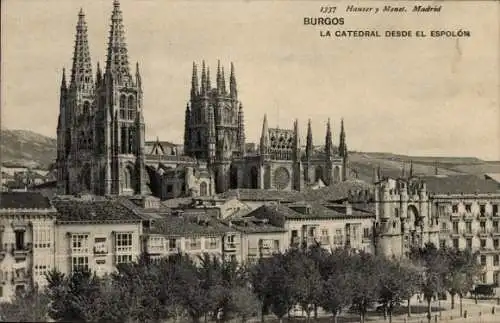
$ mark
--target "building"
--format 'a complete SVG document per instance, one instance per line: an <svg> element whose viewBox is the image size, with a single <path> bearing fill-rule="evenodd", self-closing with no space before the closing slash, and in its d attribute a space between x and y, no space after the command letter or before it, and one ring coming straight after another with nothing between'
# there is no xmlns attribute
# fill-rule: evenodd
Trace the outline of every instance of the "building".
<svg viewBox="0 0 500 323"><path fill-rule="evenodd" d="M229 226L223 224L216 219L206 214L203 210L187 211L178 210L171 213L171 215L151 221L149 227L145 228L144 241L144 251L150 256L154 258L159 258L179 253L184 253L190 256L195 260L199 260L204 254L241 262L240 250L241 240L241 234Z"/></svg>
<svg viewBox="0 0 500 323"><path fill-rule="evenodd" d="M267 219L269 224L285 229L285 245L294 248L302 248L317 244L329 250L339 248L350 248L373 253L373 223L375 218L373 212L352 207L348 202L343 205L304 201L287 204L264 205L249 213L246 217L254 217L258 219Z"/></svg>
<svg viewBox="0 0 500 323"><path fill-rule="evenodd" d="M342 120L338 147L334 147L330 121L327 125L324 149L320 153L313 148L312 128L309 122L305 152L301 148L298 121L295 121L292 129L269 128L266 115L264 117L259 149L248 152L245 137L243 106L239 99L234 65L231 64L228 90L225 78L224 68L218 63L215 88L211 84L209 67L203 63L199 76L197 64L193 64L190 99L185 112L184 146L180 146L163 141L145 142L145 124L143 112L143 85L138 62L134 74L130 68L125 39L123 19L119 1L114 0L112 13L106 62L103 72L98 62L94 76L84 12L80 10L78 17L72 66L69 83L63 68L60 90L59 116L57 130L57 188L59 194L92 193L98 195L138 195L151 193L163 199L185 196L203 196L226 191L231 188L252 188L256 189L301 190L308 184L320 181L328 185L347 179L348 158L344 124Z"/></svg>
<svg viewBox="0 0 500 323"><path fill-rule="evenodd" d="M241 244L240 249L242 262L247 262L252 263L262 257L268 257L276 253L285 252L289 245L287 244L286 235L287 230L284 228L271 225L268 219L264 218L261 219L253 217L238 217L223 221L230 227L241 233Z"/></svg>
<svg viewBox="0 0 500 323"><path fill-rule="evenodd" d="M67 274L77 269L87 269L95 272L99 275L113 272L117 264L135 262L140 255L142 250L141 239L144 219L129 208L123 205L120 200L112 199L94 199L90 197L75 198L71 197L59 197L54 199L52 203L57 210L57 216L55 234L56 247L53 253L54 261L54 267L61 272Z"/></svg>
<svg viewBox="0 0 500 323"><path fill-rule="evenodd" d="M54 224L56 217L56 211L47 198L38 193L30 192L1 192L0 198L0 301L10 301L17 291L23 291L35 284L43 287L46 282L44 274L54 267L54 252L56 242L54 238Z"/></svg>

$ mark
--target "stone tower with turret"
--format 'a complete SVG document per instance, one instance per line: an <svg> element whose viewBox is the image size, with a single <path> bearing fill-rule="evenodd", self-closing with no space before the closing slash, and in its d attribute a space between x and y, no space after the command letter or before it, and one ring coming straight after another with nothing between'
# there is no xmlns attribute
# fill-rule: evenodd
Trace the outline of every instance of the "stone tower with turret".
<svg viewBox="0 0 500 323"><path fill-rule="evenodd" d="M242 104L238 100L237 86L234 66L231 62L229 81L229 91L226 83L224 67L218 63L216 74L216 86L212 87L210 75L210 70L203 61L201 68L201 78L198 72L198 66L193 62L193 67L191 87L191 97L185 112L184 147L185 154L207 162L213 174L217 192L223 192L229 188L229 176L232 160L244 157L245 151L245 135Z"/></svg>
<svg viewBox="0 0 500 323"><path fill-rule="evenodd" d="M84 11L79 12L70 83L67 87L64 70L61 88L60 111L58 125L58 149L57 156L58 178L58 190L60 194L73 194L87 192L101 195L144 194L146 189L146 181L144 151L144 121L142 108L142 82L137 62L134 76L130 70L123 19L119 1L115 0L113 4L104 75L98 62L95 81L93 77Z"/></svg>

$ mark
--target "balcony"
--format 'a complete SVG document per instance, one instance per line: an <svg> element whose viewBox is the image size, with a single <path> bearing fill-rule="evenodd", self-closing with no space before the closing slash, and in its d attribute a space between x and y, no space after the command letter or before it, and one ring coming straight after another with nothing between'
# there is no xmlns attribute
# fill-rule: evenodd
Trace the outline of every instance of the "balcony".
<svg viewBox="0 0 500 323"><path fill-rule="evenodd" d="M500 230L497 226L497 228L492 228L491 230L491 234L494 236L500 236Z"/></svg>
<svg viewBox="0 0 500 323"><path fill-rule="evenodd" d="M15 244L11 244L12 246L11 252L13 257L17 260L25 260L29 253L30 253L32 249L32 245L33 244L29 243L21 246L16 246Z"/></svg>
<svg viewBox="0 0 500 323"><path fill-rule="evenodd" d="M225 242L224 247L224 251L236 251L237 248L239 244L235 242Z"/></svg>
<svg viewBox="0 0 500 323"><path fill-rule="evenodd" d="M300 237L294 237L291 239L290 246L290 247L295 248L299 248L301 244L301 240Z"/></svg>
<svg viewBox="0 0 500 323"><path fill-rule="evenodd" d="M28 284L31 278L31 273L30 271L20 270L15 270L17 271L13 271L12 274L11 282L13 285L18 284Z"/></svg>
<svg viewBox="0 0 500 323"><path fill-rule="evenodd" d="M487 229L483 228L482 228L478 231L478 235L481 237L485 237L489 236L489 231Z"/></svg>

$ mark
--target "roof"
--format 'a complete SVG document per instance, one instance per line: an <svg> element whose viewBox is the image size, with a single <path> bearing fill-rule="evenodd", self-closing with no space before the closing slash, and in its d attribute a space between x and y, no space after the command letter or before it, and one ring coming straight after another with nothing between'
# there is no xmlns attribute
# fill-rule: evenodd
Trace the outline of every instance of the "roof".
<svg viewBox="0 0 500 323"><path fill-rule="evenodd" d="M216 196L222 198L231 198L235 197L240 200L265 201L272 201L276 200L285 201L294 201L302 199L302 193L298 191L287 191L272 189L233 189L220 194Z"/></svg>
<svg viewBox="0 0 500 323"><path fill-rule="evenodd" d="M201 217L182 215L183 216L173 215L164 218L152 221L150 227L144 229L145 233L154 234L158 234L170 236L177 236L179 237L193 235L221 235L227 232L234 232L234 230L223 224L215 219L207 217Z"/></svg>
<svg viewBox="0 0 500 323"><path fill-rule="evenodd" d="M131 209L126 207L118 200L101 200L95 201L81 200L72 198L68 199L63 199L57 198L52 201L58 212L57 217L57 221L61 223L114 223L137 222L142 221L142 218Z"/></svg>
<svg viewBox="0 0 500 323"><path fill-rule="evenodd" d="M348 215L346 207L342 205L334 205L324 204L317 202L301 202L285 205L282 204L278 205L264 205L249 213L247 217L265 218L272 219L279 219L281 218L290 220L299 219L325 219L340 218L338 219L372 217L373 213L366 210L355 208L353 208L350 215ZM279 222L273 221L272 220L273 225Z"/></svg>
<svg viewBox="0 0 500 323"><path fill-rule="evenodd" d="M499 185L500 183L500 173L488 173L486 174L485 175L485 179L493 180L494 181L498 183Z"/></svg>
<svg viewBox="0 0 500 323"><path fill-rule="evenodd" d="M350 197L349 193L368 190L370 191L373 189L373 185L361 180L348 180L342 182L336 183L332 185L323 187L316 189L309 189L305 191L304 195L304 199L310 201L318 200L323 201L335 201Z"/></svg>
<svg viewBox="0 0 500 323"><path fill-rule="evenodd" d="M424 176L420 177L426 184L428 192L435 194L475 194L496 193L500 193L500 188L497 182L479 177L474 175L435 175L433 176Z"/></svg>
<svg viewBox="0 0 500 323"><path fill-rule="evenodd" d="M0 209L48 209L52 208L52 206L49 199L40 193L38 192L0 192Z"/></svg>
<svg viewBox="0 0 500 323"><path fill-rule="evenodd" d="M267 219L259 219L255 217L245 217L243 218L235 218L230 220L226 222L229 226L234 228L238 231L246 233L277 233L286 232L287 229L269 224Z"/></svg>

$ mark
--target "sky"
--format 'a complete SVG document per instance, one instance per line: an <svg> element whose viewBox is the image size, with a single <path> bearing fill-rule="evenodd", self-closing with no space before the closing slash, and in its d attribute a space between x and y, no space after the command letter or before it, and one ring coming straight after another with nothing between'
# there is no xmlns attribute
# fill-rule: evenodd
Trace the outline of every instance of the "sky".
<svg viewBox="0 0 500 323"><path fill-rule="evenodd" d="M235 65L239 97L244 107L247 141L258 142L265 112L271 127L292 128L294 119L298 118L304 143L308 119L311 119L315 144L324 144L327 118L332 120L334 142L338 142L340 119L344 118L349 149L360 151L378 151L427 156L467 156L500 161L500 110L499 106L500 68L500 2L434 2L443 6L440 13L396 13L365 14L344 12L348 3L370 8L399 3L377 1L335 3L338 17L344 17L344 26L304 26L303 17L318 17L322 1L207 1L121 0L131 68L138 60L142 74L146 138L182 143L185 106L189 98L192 63L204 60L215 70L219 59L228 72L231 61ZM55 138L59 105L59 89L63 67L70 70L78 11L83 7L88 27L89 43L94 69L98 61L104 64L113 0L2 0L1 127L11 129L26 129ZM470 30L470 38L386 38L372 39L320 37L320 30L378 30L382 33L387 29L410 30L456 30L460 28ZM400 2L411 9L413 2Z"/></svg>

